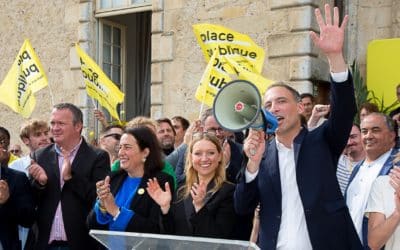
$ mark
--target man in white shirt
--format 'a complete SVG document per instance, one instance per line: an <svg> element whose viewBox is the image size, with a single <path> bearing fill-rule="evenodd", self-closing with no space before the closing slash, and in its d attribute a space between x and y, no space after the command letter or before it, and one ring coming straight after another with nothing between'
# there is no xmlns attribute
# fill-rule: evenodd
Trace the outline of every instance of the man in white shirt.
<svg viewBox="0 0 400 250"><path fill-rule="evenodd" d="M330 67L332 81L331 86L331 114L328 120L313 131L309 131L301 125L300 113L304 110L298 92L288 85L280 83L271 85L267 90L264 96L264 107L278 119L278 127L275 133L275 139L266 142L264 131L250 130L249 135L244 144L244 150L248 160L245 173L241 177L236 187L235 194L235 209L240 214L252 212L260 202L260 221L259 246L263 249L294 249L298 250L319 249L361 249L361 243L357 236L336 178L336 171L337 161L345 146L351 129L353 118L356 112L353 84L342 54L344 35L344 30L348 19L345 15L343 23L339 26L339 10L335 8L332 22L330 5L325 5L325 23L319 10L315 12L317 21L320 28L320 35L311 32L311 38L320 51L327 56Z"/></svg>
<svg viewBox="0 0 400 250"><path fill-rule="evenodd" d="M366 154L366 158L355 167L349 181L349 184L346 193L346 202L349 208L351 216L359 236L365 246L367 246L367 221L364 216L365 211L372 184L378 175L386 175L392 167L392 161L394 156L397 151L393 148L395 144L395 134L393 121L387 116L381 113L371 113L364 117L360 124L362 144Z"/></svg>

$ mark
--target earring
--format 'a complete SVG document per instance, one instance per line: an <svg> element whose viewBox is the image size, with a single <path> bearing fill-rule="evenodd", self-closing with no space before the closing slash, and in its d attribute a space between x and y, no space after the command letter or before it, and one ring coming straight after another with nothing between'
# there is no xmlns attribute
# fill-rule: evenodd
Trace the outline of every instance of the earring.
<svg viewBox="0 0 400 250"><path fill-rule="evenodd" d="M146 158L145 156L142 160L143 164L144 163L146 162Z"/></svg>

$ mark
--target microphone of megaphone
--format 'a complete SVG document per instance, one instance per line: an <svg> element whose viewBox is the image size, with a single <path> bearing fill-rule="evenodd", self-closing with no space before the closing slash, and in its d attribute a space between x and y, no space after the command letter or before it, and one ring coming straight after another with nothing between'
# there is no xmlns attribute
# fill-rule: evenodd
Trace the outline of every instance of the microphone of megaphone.
<svg viewBox="0 0 400 250"><path fill-rule="evenodd" d="M250 127L256 129L263 129L269 134L274 133L278 125L277 119L268 111L262 108L261 101L261 97L258 90L255 85L248 81L242 80L234 80L224 86L217 94L214 100L213 108L214 116L219 125L226 130L235 132L244 130Z"/></svg>

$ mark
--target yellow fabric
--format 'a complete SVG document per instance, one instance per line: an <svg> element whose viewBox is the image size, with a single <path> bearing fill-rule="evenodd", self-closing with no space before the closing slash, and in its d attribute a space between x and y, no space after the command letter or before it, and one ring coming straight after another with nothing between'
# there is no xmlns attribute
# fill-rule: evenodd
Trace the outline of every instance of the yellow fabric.
<svg viewBox="0 0 400 250"><path fill-rule="evenodd" d="M14 161L20 158L14 155L15 154L10 153L10 159L9 157L8 165L9 165Z"/></svg>
<svg viewBox="0 0 400 250"><path fill-rule="evenodd" d="M87 94L98 101L100 105L104 107L109 112L111 116L118 120L119 120L119 116L117 112L117 105L123 102L124 98L124 94L119 89L107 76L95 62L93 59L92 59L76 44L75 48L81 63L81 69L86 87Z"/></svg>
<svg viewBox="0 0 400 250"><path fill-rule="evenodd" d="M35 93L49 84L43 68L39 60L28 39L26 39L19 52L11 68L0 86L0 101L11 108L15 112L20 114L25 118L29 118L36 104L36 100L34 94Z"/></svg>
<svg viewBox="0 0 400 250"><path fill-rule="evenodd" d="M256 85L261 95L264 93L268 85L274 81L266 79L260 75L263 65L265 57L265 51L250 39L248 36L226 28L222 26L209 24L197 24L192 26L196 37L205 58L208 63L195 94L197 100L211 107L212 107L214 99L219 90L234 79L240 79L249 81Z"/></svg>

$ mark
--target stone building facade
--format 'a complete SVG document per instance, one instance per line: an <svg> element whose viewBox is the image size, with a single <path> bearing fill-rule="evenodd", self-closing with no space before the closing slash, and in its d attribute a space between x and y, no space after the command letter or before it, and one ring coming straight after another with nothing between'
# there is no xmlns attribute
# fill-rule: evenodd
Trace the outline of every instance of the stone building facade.
<svg viewBox="0 0 400 250"><path fill-rule="evenodd" d="M74 103L81 107L85 115L85 133L96 130L97 126L93 118L93 101L86 96L78 61L73 45L78 41L84 50L102 66L110 68L109 72L126 93L126 102L121 108L127 119L139 114L148 114L155 118L181 115L193 120L199 116L200 104L193 96L206 65L200 49L193 34L192 25L198 23L209 23L218 24L248 35L267 52L262 74L269 79L288 81L301 92L311 92L318 95L324 100L327 88L328 66L325 59L320 57L309 36L309 30L318 31L313 9L326 3L339 5L351 17L347 31L346 58L349 63L357 58L363 73L365 69L367 45L371 40L398 37L400 33L400 2L396 0L345 0L341 1L323 0L121 0L38 0L34 1L22 0L8 1L0 0L0 55L0 79L4 78L25 38L29 38L45 69L50 85L36 94L37 102L32 117L48 119L52 104L66 101ZM4 105L0 103L0 125L9 128L13 135L12 142L19 142L18 136L19 126L25 120ZM107 63L110 50L112 62ZM106 42L117 37L118 42Z"/></svg>

